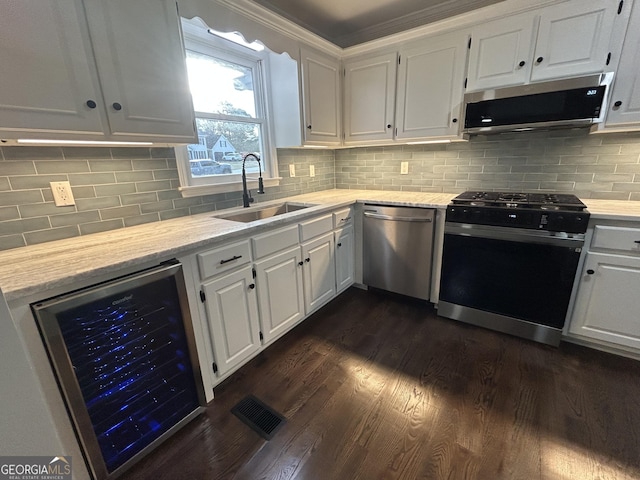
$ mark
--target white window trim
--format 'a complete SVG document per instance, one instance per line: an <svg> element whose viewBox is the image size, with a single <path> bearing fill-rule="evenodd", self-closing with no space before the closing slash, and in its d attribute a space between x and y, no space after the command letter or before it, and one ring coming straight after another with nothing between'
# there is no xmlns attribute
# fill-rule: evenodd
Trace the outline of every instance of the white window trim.
<svg viewBox="0 0 640 480"><path fill-rule="evenodd" d="M224 53L258 62L262 66L255 71L257 77L253 80L261 83L262 89L257 89L258 103L264 106L262 129L263 156L262 161L262 173L265 187L279 186L282 177L277 176L278 172L277 152L275 147L272 112L268 100L270 98L269 85L266 80L269 76L269 63L266 51L261 54L209 33L201 21L182 18L182 25L185 43L191 45L199 45L207 49L213 48ZM188 167L189 161L186 145L174 147L180 184L179 190L183 198L189 197L228 192L242 191L241 174L218 175L215 182L207 184L194 184ZM257 188L257 178L249 174L247 181L248 189Z"/></svg>

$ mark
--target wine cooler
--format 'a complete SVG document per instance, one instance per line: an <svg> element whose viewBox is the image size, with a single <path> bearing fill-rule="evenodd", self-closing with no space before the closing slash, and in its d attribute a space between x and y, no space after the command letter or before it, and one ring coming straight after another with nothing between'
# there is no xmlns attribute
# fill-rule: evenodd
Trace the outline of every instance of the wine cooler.
<svg viewBox="0 0 640 480"><path fill-rule="evenodd" d="M166 264L105 283L33 304L32 308L72 422L90 470L96 480L110 479L118 476L143 456L204 410L205 400L195 346L181 263L173 261Z"/></svg>

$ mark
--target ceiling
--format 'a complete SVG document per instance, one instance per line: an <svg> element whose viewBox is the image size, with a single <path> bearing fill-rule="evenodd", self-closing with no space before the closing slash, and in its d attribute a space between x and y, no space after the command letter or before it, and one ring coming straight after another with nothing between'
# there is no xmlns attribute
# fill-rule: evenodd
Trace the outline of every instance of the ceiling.
<svg viewBox="0 0 640 480"><path fill-rule="evenodd" d="M337 45L345 48L440 20L499 2L504 0L253 0L253 1Z"/></svg>

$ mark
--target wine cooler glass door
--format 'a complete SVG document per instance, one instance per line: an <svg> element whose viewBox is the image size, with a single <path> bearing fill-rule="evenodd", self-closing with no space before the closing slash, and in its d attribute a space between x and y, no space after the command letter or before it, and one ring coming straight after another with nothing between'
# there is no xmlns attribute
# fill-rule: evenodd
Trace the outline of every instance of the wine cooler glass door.
<svg viewBox="0 0 640 480"><path fill-rule="evenodd" d="M42 335L81 444L84 449L94 476L99 479L116 476L202 410L204 395L193 339L180 263L172 263L37 304L32 305Z"/></svg>

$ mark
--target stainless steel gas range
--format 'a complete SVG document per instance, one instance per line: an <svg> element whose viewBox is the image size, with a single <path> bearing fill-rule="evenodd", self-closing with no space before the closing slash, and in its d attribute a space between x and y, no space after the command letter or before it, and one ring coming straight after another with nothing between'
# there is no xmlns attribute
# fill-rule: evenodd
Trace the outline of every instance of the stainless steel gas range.
<svg viewBox="0 0 640 480"><path fill-rule="evenodd" d="M555 346L559 344L570 300L575 275L589 219L586 207L575 195L566 194L495 192L466 192L453 199L446 212L443 258L438 311L439 315L511 334Z"/></svg>

